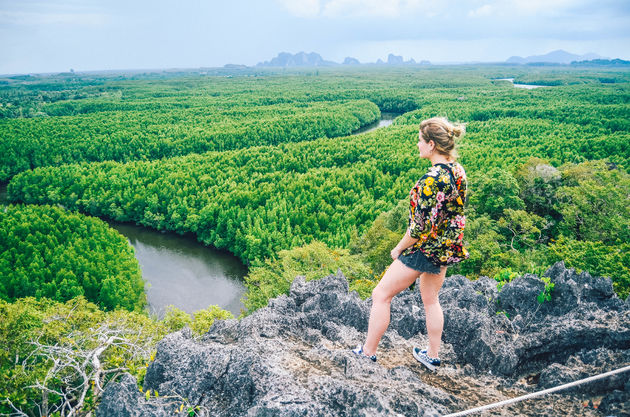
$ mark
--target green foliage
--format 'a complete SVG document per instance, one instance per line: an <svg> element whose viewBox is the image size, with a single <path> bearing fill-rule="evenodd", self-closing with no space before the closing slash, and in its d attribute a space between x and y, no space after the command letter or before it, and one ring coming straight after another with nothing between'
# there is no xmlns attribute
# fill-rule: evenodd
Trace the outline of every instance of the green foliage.
<svg viewBox="0 0 630 417"><path fill-rule="evenodd" d="M510 282L519 275L518 274L518 273L513 271L509 268L504 268L506 269L503 269L492 278L498 282L497 286L497 290L500 291L504 285Z"/></svg>
<svg viewBox="0 0 630 417"><path fill-rule="evenodd" d="M200 336L206 333L216 320L230 319L234 318L231 312L222 309L215 305L210 306L206 309L195 311L192 318L189 314L171 305L166 307L166 312L164 318L160 321L160 325L164 326L165 330L169 333L180 330L188 325L195 335Z"/></svg>
<svg viewBox="0 0 630 417"><path fill-rule="evenodd" d="M505 210L509 209L514 210L519 210L524 208L524 202L519 198L520 191L517 181L508 171L501 169L492 169L482 176L475 185L470 194L470 203L475 209L478 214L484 214L495 220L499 219Z"/></svg>
<svg viewBox="0 0 630 417"><path fill-rule="evenodd" d="M169 333L174 332L180 330L186 326L190 326L192 320L191 316L187 313L179 309L172 305L166 306L166 311L164 317L161 321Z"/></svg>
<svg viewBox="0 0 630 417"><path fill-rule="evenodd" d="M31 203L56 203L97 216L105 216L121 221L132 221L161 230L196 233L201 241L219 248L227 248L246 262L260 261L282 250L320 240L332 247L348 247L353 228L360 234L382 210L390 208L406 192L421 170L413 166L412 143L413 127L387 128L385 144L381 132L333 140L324 139L275 147L259 147L227 152L214 152L159 161L118 164L110 162L37 169L14 176L8 188L10 198Z"/></svg>
<svg viewBox="0 0 630 417"><path fill-rule="evenodd" d="M630 97L630 75L622 69L492 67L323 70L316 76L307 70L240 73L231 79L219 70L214 75L184 74L170 76L147 75L129 79L74 77L70 86L67 79L10 79L0 90L1 103L10 104L0 128L12 142L18 138L27 150L33 137L50 138L56 126L62 143L81 129L91 147L97 137L115 146L117 156L94 150L92 160L81 155L82 144L72 144L77 157L59 158L51 164L104 159L120 161L42 168L16 175L9 185L9 195L14 201L60 204L83 212L181 233L192 232L206 244L230 250L247 263L257 264L277 257L278 252L320 241L332 248L349 248L371 268L373 278L389 263L388 246L406 226L404 209L394 221L373 221L402 199L427 166L416 158L417 123L438 114L467 123L467 132L457 146L469 178L468 224L465 235L472 257L450 270L473 278L482 274L493 276L506 267L522 273L549 266L551 239L563 238L580 242L601 242L610 247L628 241L627 185L630 130L627 114ZM390 128L350 137L338 137L378 116L374 103L382 110L404 112ZM507 77L553 87L525 90L492 80ZM20 170L51 163L32 157ZM150 161L153 157L184 154L188 156ZM18 160L11 149L6 151L8 160ZM602 84L601 79L614 79L615 84ZM41 112L51 117L27 118Z"/></svg>
<svg viewBox="0 0 630 417"><path fill-rule="evenodd" d="M503 215L497 223L500 228L504 228L508 231L507 236L510 241L510 248L513 250L532 248L540 244L545 240L542 234L542 232L546 225L546 220L534 214L523 210L504 209Z"/></svg>
<svg viewBox="0 0 630 417"><path fill-rule="evenodd" d="M390 253L400 240L404 230L395 232L386 227L387 219L391 212L398 212L399 205L392 211L383 213L375 220L367 231L359 238L354 239L350 245L351 254L361 254L364 261L369 265L373 276L380 277L389 266L392 261ZM405 201L405 207L409 203ZM405 218L401 214L400 219ZM400 225L405 222L399 221Z"/></svg>
<svg viewBox="0 0 630 417"><path fill-rule="evenodd" d="M194 322L188 314L172 307L164 319L159 321L150 318L145 314L120 310L104 312L81 296L63 303L46 299L23 298L11 303L0 300L0 405L0 414L8 415L13 411L6 399L29 416L54 415L55 410L66 416L69 409L62 412L63 397L48 394L48 410L38 408L46 406L42 403L43 390L35 386L38 382L49 389L68 393L71 404L76 405L79 395L69 395L88 387L85 403L80 412L87 412L94 408L102 391L95 389L95 383L102 387L123 372L130 372L142 384L147 367L154 358L156 343L168 333L180 327L182 321L189 325L197 335L205 332L215 320L233 317L230 313L214 306L196 313ZM102 347L100 355L96 356L101 365L100 374L96 373L92 356ZM78 366L90 379L84 380L76 369L69 366ZM159 393L147 391L146 396L158 397ZM64 363L69 367L56 370Z"/></svg>
<svg viewBox="0 0 630 417"><path fill-rule="evenodd" d="M366 124L378 119L381 113L375 104L365 100L261 105L226 108L224 100L208 98L204 101L195 99L187 108L159 108L160 99L156 99L156 108L137 110L91 112L74 116L0 120L0 134L4 138L0 145L0 181L6 180L19 172L41 166L57 166L70 163L111 160L122 161L157 159L216 150L220 151L260 145L310 140L325 136L332 137L349 134ZM59 115L63 112L52 110Z"/></svg>
<svg viewBox="0 0 630 417"><path fill-rule="evenodd" d="M515 175L520 189L520 196L523 201L528 212L531 212L541 217L550 217L556 219L559 217L559 213L554 209L554 205L557 201L556 192L562 181L562 175L558 169L550 165L545 161L535 157L532 157L519 168Z"/></svg>
<svg viewBox="0 0 630 417"><path fill-rule="evenodd" d="M194 313L194 319L191 324L191 329L195 335L202 335L208 332L208 331L216 320L231 319L235 317L228 311L222 309L217 306L211 306L208 308L203 310L199 310Z"/></svg>
<svg viewBox="0 0 630 417"><path fill-rule="evenodd" d="M248 313L267 304L270 298L286 293L297 274L310 280L335 273L339 267L362 297L368 297L391 260L389 253L407 228L407 193L428 165L416 158L417 124L422 120L439 114L467 124L467 132L459 144L460 161L468 171L470 191L465 235L471 258L448 269L472 278L482 275L494 276L500 288L519 274L541 273L556 260L594 275L611 276L616 293L625 299L630 291L629 120L630 76L626 70L608 69L486 66L482 67L379 69L334 69L282 71L250 69L234 74L217 68L206 75L183 73L173 75L18 77L0 79L0 181L12 178L7 191L12 202L59 205L88 214L180 233L193 232L202 243L230 250L252 266L246 280ZM128 242L99 221L54 207L7 206L0 213L0 398L6 398L29 415L37 415L43 394L32 386L51 371L52 363L44 346L58 344L76 356L93 350L103 340L102 333L114 330L137 348L109 345L100 359L105 370L124 368L142 380L157 340L165 334L188 326L198 335L207 331L215 320L232 316L215 306L191 316L172 307L160 322L137 313L144 303L143 285ZM356 136L344 136L377 119L381 111L404 112L391 127ZM69 392L82 385L73 373L61 370L63 377L48 380L48 387ZM554 86L526 91L492 79L514 77L517 82ZM540 304L550 299L554 284L544 278L545 288L538 297ZM82 410L92 410L99 396L91 387ZM185 401L179 410L193 416L200 410ZM63 399L50 395L50 407L61 405ZM0 413L11 413L7 402L0 402ZM20 296L53 297L66 303Z"/></svg>
<svg viewBox="0 0 630 417"><path fill-rule="evenodd" d="M50 389L67 392L80 388L83 381L76 370L65 373L65 377L47 378L53 366L54 358L58 359L60 364L65 362L79 366L84 362L87 354L103 344L111 336L115 335L125 339L126 343L111 343L99 357L103 370L124 368L142 380L150 352L165 332L159 325L143 314L121 310L106 313L80 296L63 304L47 299L22 298L10 304L0 300L0 336L0 398L7 399L30 416L40 416L37 405L41 406L42 392L34 386L38 381ZM49 410L42 410L42 415L47 415L62 403L62 399L53 395L48 395ZM6 402L0 400L0 414L8 414L13 411ZM90 360L84 369L87 374L93 373L94 369ZM115 373L105 373L101 383L106 383ZM94 386L88 390L88 401L94 394ZM66 350L66 354L53 354ZM57 345L56 349L46 348Z"/></svg>
<svg viewBox="0 0 630 417"><path fill-rule="evenodd" d="M507 311L500 310L495 313L496 315L500 315L502 314L507 318L509 319L509 313L505 312Z"/></svg>
<svg viewBox="0 0 630 417"><path fill-rule="evenodd" d="M608 245L619 244L630 242L630 206L627 199L630 194L630 174L602 161L592 161L577 165L568 165L561 168L563 179L562 186L557 189L558 198L554 208L562 215L562 220L558 226L560 232L564 237L574 238L579 241L601 242Z"/></svg>
<svg viewBox="0 0 630 417"><path fill-rule="evenodd" d="M124 237L99 219L67 211L59 207L24 205L10 205L0 207L0 298L10 301L29 296L50 298L59 301L65 301L80 295L106 309L122 308L139 311L143 309L145 304L144 283L132 248Z"/></svg>
<svg viewBox="0 0 630 417"><path fill-rule="evenodd" d="M501 244L503 240L503 236L498 233L499 228L497 222L484 215L478 216L474 214L474 209L467 210L467 223L464 234L470 256L468 260L449 268L449 272L457 273L471 277L482 275L492 276L500 266L495 255L502 253L503 251Z"/></svg>
<svg viewBox="0 0 630 417"><path fill-rule="evenodd" d="M350 255L348 249L330 249L323 242L314 241L307 245L289 250L280 251L276 259L269 259L262 263L251 268L249 274L244 278L247 289L245 296L244 303L249 313L267 305L269 299L288 293L291 284L297 275L304 275L307 281L336 273L340 268L350 283L350 290L357 290L362 297L368 297L377 282L372 279L370 272L357 255Z"/></svg>
<svg viewBox="0 0 630 417"><path fill-rule="evenodd" d="M549 246L548 263L553 263L564 260L565 266L587 271L594 276L605 276L612 278L614 290L621 298L626 299L630 292L630 243L626 242L621 244L607 245L602 242L579 241L562 237Z"/></svg>
<svg viewBox="0 0 630 417"><path fill-rule="evenodd" d="M551 279L547 277L540 277L541 281L545 284L545 286L543 290L537 297L537 301L541 304L545 302L546 301L551 301L551 294L555 286L555 284L551 282Z"/></svg>

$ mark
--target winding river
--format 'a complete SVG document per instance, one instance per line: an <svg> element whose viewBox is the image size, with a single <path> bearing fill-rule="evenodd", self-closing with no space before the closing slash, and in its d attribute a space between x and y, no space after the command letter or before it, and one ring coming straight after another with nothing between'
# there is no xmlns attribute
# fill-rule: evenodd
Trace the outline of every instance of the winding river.
<svg viewBox="0 0 630 417"><path fill-rule="evenodd" d="M380 120L364 126L352 133L354 135L370 132L383 127L386 127L392 124L395 118L402 114L396 113L392 113L382 112Z"/></svg>
<svg viewBox="0 0 630 417"><path fill-rule="evenodd" d="M190 314L214 304L238 316L244 307L241 299L246 290L243 280L248 268L236 257L228 252L205 246L198 242L192 234L184 236L169 232L165 233L132 224L107 221L113 228L126 237L133 247L145 281L149 312L160 318L164 316L167 306L172 305ZM390 125L399 114L383 113L380 120L355 131L354 135L368 132ZM7 184L0 184L0 204L7 204Z"/></svg>
<svg viewBox="0 0 630 417"><path fill-rule="evenodd" d="M522 84L514 83L514 78L500 78L498 79L494 79L492 80L499 81L508 81L512 83L514 87L518 88L529 89L533 89L542 87L546 87L542 85L524 84Z"/></svg>
<svg viewBox="0 0 630 417"><path fill-rule="evenodd" d="M141 269L143 278L147 284L145 288L150 313L163 318L166 307L171 305L190 313L216 305L238 316L244 306L240 299L246 290L242 279L247 273L247 267L236 257L228 252L202 245L192 234L183 236L170 232L165 233L133 224L108 221L109 225L126 237L133 247Z"/></svg>

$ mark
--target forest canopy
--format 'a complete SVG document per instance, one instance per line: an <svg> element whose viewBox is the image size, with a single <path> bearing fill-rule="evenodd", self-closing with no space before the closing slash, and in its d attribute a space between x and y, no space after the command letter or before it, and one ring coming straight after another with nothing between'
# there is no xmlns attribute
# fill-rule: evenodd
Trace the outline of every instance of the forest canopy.
<svg viewBox="0 0 630 417"><path fill-rule="evenodd" d="M146 303L142 276L132 248L125 238L100 219L66 211L62 208L46 205L10 205L0 207L0 300L13 301L25 297L47 298L58 301L66 301L78 296L82 296L106 310L121 308L138 311L142 311Z"/></svg>
<svg viewBox="0 0 630 417"><path fill-rule="evenodd" d="M469 194L465 239L471 258L448 270L472 279L485 275L499 279L526 273L540 274L557 261L595 275L611 277L617 294L625 299L630 291L630 149L630 72L624 68L485 66L428 66L278 70L257 69L135 74L70 74L0 78L0 181L8 181L8 199L15 204L0 207L0 331L0 413L22 412L30 416L62 414L74 406L86 413L94 409L102 386L124 369L141 381L158 339L187 325L198 335L204 333L215 320L232 316L215 306L193 316L172 308L161 321L146 314L144 286L133 251L124 238L96 217L134 223L162 231L194 234L201 243L230 251L249 266L245 314L265 306L271 298L287 292L296 274L313 280L341 269L359 295L367 298L391 261L389 253L406 229L409 190L429 165L417 157L417 125L426 117L443 116L466 125L466 134L458 144L459 160L468 173ZM73 363L98 350L101 367L86 366L83 379L56 364ZM348 136L379 119L383 111L398 115L390 127ZM516 89L505 77L520 83L546 86L533 89ZM53 346L62 346L66 356L52 360ZM121 337L106 346L107 336Z"/></svg>

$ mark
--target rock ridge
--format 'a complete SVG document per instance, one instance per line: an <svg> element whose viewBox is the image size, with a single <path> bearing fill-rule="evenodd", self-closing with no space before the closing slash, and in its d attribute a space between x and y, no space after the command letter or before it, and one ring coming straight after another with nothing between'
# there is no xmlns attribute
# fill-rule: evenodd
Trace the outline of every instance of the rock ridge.
<svg viewBox="0 0 630 417"><path fill-rule="evenodd" d="M166 336L158 345L155 359L147 370L143 389L159 392L160 398L147 400L137 388L135 379L127 374L120 382L108 384L96 416L167 416L184 405L202 416L438 416L521 395L614 369L630 364L630 298L625 302L615 296L610 278L597 278L567 269L561 261L544 273L555 285L551 301L540 304L536 298L546 285L538 276L527 275L515 279L498 291L494 280L484 276L473 282L459 275L448 276L440 293L440 301L446 318L441 355L444 365L435 373L429 373L414 360L410 352L413 346L425 346L427 342L423 306L418 291L404 291L392 300L390 327L382 339L376 363L353 354L349 349L365 339L371 299L361 300L356 292L348 292L348 283L342 272L309 282L300 276L296 277L288 294L271 300L267 306L242 319L217 321L206 335L195 339L188 328ZM535 403L519 403L487 415L572 415L601 416L601 412L592 407L584 407L582 402L601 402L600 410L620 416L630 412L630 384L626 373L565 392L538 399Z"/></svg>

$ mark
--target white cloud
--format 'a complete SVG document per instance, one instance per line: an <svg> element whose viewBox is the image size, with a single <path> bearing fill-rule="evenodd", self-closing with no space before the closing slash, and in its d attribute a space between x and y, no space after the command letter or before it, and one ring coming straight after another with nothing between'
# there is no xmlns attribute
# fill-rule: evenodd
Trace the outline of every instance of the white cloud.
<svg viewBox="0 0 630 417"><path fill-rule="evenodd" d="M36 12L14 11L0 11L0 24L29 25L33 26L46 25L65 25L88 26L100 26L106 24L110 18L107 15L98 13L54 13Z"/></svg>
<svg viewBox="0 0 630 417"><path fill-rule="evenodd" d="M486 4L474 10L469 11L468 16L473 18L480 17L484 17L490 15L494 10L493 6L489 4Z"/></svg>
<svg viewBox="0 0 630 417"><path fill-rule="evenodd" d="M299 17L318 17L341 18L398 18L414 12L423 11L430 15L434 15L434 3L429 0L277 0L292 14Z"/></svg>
<svg viewBox="0 0 630 417"><path fill-rule="evenodd" d="M547 14L560 12L570 7L580 3L580 1L572 0L514 0L506 4L512 6L517 13L522 13L531 15L538 14Z"/></svg>
<svg viewBox="0 0 630 417"><path fill-rule="evenodd" d="M278 0L280 4L286 8L288 12L297 17L315 17L319 15L320 11L320 0Z"/></svg>
<svg viewBox="0 0 630 417"><path fill-rule="evenodd" d="M569 9L585 4L585 0L494 0L468 12L468 17L475 18L483 17L491 15L506 16L546 16L565 13Z"/></svg>
<svg viewBox="0 0 630 417"><path fill-rule="evenodd" d="M328 17L398 17L400 13L400 2L396 0L330 0L325 5L321 14Z"/></svg>

